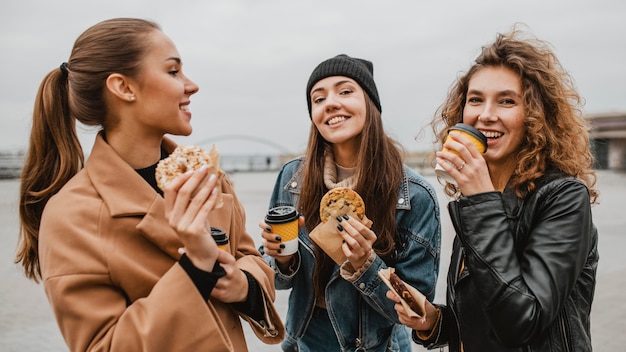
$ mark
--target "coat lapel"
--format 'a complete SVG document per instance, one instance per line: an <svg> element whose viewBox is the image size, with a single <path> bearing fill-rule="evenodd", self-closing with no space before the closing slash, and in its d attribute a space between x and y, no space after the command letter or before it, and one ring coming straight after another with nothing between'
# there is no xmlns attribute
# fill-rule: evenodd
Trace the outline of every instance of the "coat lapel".
<svg viewBox="0 0 626 352"><path fill-rule="evenodd" d="M177 260L180 256L178 249L182 245L176 233L169 225L165 217L164 199L129 165L108 145L100 133L96 138L92 151L85 167L88 174L95 188L102 198L112 217L140 217L141 219L136 227L147 238L170 256ZM163 146L169 153L175 148L175 144L168 139L164 139Z"/></svg>

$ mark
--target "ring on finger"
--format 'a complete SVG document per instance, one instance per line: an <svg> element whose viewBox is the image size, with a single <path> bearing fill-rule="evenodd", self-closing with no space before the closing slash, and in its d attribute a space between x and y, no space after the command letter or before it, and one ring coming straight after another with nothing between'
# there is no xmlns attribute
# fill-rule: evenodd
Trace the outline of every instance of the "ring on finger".
<svg viewBox="0 0 626 352"><path fill-rule="evenodd" d="M457 170L460 170L458 171L462 170L466 163L464 162L466 161L463 161L460 167L457 167Z"/></svg>

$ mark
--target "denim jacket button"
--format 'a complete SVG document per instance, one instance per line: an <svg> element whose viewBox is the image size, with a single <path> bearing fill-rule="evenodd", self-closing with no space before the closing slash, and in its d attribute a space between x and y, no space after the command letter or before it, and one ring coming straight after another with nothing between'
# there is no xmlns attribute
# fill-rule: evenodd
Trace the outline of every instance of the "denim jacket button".
<svg viewBox="0 0 626 352"><path fill-rule="evenodd" d="M360 289L364 289L365 287L365 283L360 283L359 286Z"/></svg>
<svg viewBox="0 0 626 352"><path fill-rule="evenodd" d="M296 188L297 186L297 181L296 183L295 181L291 183L291 187L293 188Z"/></svg>
<svg viewBox="0 0 626 352"><path fill-rule="evenodd" d="M399 199L398 200L398 204L403 204L405 200L403 199L405 198L401 198Z"/></svg>

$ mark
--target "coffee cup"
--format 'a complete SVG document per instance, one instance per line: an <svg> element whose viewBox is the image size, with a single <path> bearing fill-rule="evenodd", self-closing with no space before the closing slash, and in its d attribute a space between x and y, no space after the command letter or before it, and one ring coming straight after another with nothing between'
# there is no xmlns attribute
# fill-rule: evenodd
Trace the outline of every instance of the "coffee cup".
<svg viewBox="0 0 626 352"><path fill-rule="evenodd" d="M470 139L480 153L484 153L487 149L487 139L484 134L472 126L463 123L459 123L449 128L447 139L446 137L446 142L450 139L449 132L455 131L464 135ZM452 184L456 184L456 181L445 171L441 165L437 164L435 168L435 172L437 176ZM444 151L450 152L460 156L455 150L449 149L444 147L443 150Z"/></svg>
<svg viewBox="0 0 626 352"><path fill-rule="evenodd" d="M298 220L299 216L295 207L291 206L279 206L270 209L266 215L265 220L266 223L271 226L272 232L281 237L281 243L286 247L282 249L280 255L290 255L296 253L298 249Z"/></svg>
<svg viewBox="0 0 626 352"><path fill-rule="evenodd" d="M213 227L211 227L211 234L216 243L218 247L219 248L223 250L228 250L228 246L229 240L227 235L225 231L219 228Z"/></svg>

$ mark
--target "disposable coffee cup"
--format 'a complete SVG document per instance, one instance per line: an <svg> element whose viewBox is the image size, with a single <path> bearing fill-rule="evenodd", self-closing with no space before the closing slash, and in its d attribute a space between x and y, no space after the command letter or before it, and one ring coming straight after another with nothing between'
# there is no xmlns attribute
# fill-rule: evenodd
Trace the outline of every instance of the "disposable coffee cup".
<svg viewBox="0 0 626 352"><path fill-rule="evenodd" d="M211 227L211 234L216 243L218 247L219 248L223 250L228 250L228 246L229 240L227 235L225 231L219 228L213 227Z"/></svg>
<svg viewBox="0 0 626 352"><path fill-rule="evenodd" d="M487 139L485 135L475 128L473 126L461 123L459 123L449 128L448 135L445 142L447 142L450 137L449 134L452 131L457 131L462 134L468 137L476 147L480 153L484 153L487 149ZM437 164L435 168L435 172L438 177L443 179L449 183L456 184L456 181L445 171L441 165ZM443 148L443 152L444 151L450 152L460 156L456 151L448 148Z"/></svg>
<svg viewBox="0 0 626 352"><path fill-rule="evenodd" d="M265 220L266 223L271 226L272 232L281 237L281 242L286 247L281 250L280 255L290 255L296 253L298 249L298 213L294 206L279 206L270 209L266 215Z"/></svg>

